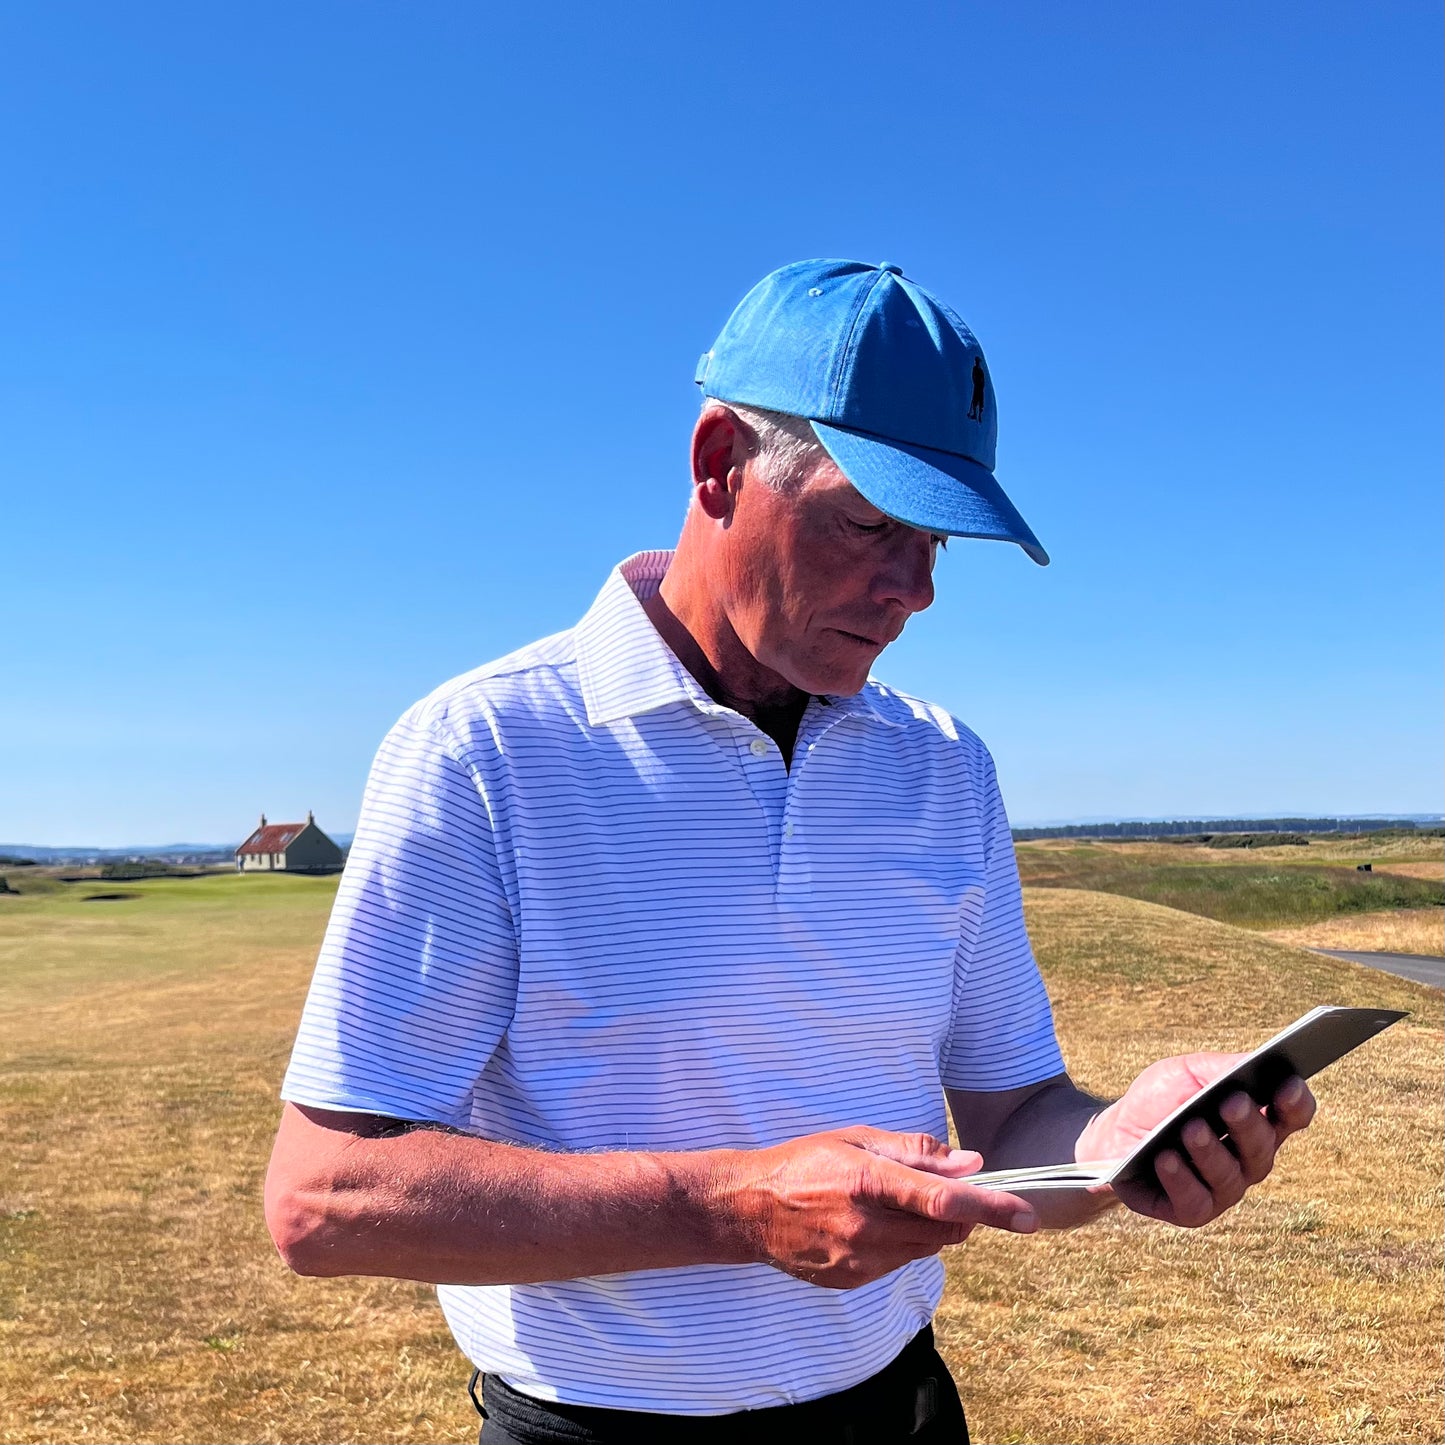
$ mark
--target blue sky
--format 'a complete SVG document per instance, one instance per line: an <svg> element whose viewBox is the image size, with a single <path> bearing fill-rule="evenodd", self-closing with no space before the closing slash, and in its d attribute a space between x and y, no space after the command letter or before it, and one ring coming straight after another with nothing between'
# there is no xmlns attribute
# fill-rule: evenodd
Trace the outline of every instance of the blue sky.
<svg viewBox="0 0 1445 1445"><path fill-rule="evenodd" d="M576 620L618 558L674 539L685 502L693 366L746 288L775 265L810 255L894 260L964 314L986 347L1000 405L999 477L1055 559L1045 571L1002 543L957 543L940 563L938 601L880 661L878 676L951 707L991 745L1014 819L1439 810L1441 805L1440 14L1422 3L1211 5L689 3L488 8L469 3L48 4L0 7L0 840L98 845L238 838L260 811L351 828L371 753L397 714L448 677Z"/></svg>

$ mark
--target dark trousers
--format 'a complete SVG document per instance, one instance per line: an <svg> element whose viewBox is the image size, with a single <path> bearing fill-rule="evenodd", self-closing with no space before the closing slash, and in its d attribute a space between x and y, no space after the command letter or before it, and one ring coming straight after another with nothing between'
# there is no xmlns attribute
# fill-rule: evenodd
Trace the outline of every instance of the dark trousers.
<svg viewBox="0 0 1445 1445"><path fill-rule="evenodd" d="M969 1445L963 1406L947 1368L935 1349L931 1327L924 1328L884 1370L857 1385L820 1399L720 1416L686 1416L541 1402L512 1389L497 1377L483 1378L481 1445L801 1445Z"/></svg>

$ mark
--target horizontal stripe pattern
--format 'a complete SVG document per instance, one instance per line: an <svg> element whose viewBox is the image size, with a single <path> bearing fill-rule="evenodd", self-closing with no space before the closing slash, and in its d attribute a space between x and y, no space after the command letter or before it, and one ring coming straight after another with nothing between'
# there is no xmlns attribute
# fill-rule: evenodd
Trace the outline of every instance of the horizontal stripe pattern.
<svg viewBox="0 0 1445 1445"><path fill-rule="evenodd" d="M618 567L579 626L454 680L408 711L382 743L282 1091L294 1103L444 1123L485 1137L555 1150L753 1148L852 1123L946 1135L943 1088L1002 1091L1061 1072L1050 1009L1024 930L1012 843L988 751L948 714L871 681L859 695L810 700L789 771L771 738L707 697L661 641L638 602L660 584L671 554L643 553ZM679 1268L516 1287L441 1287L441 1303L461 1347L476 1364L540 1399L704 1415L775 1405L844 1389L880 1369L932 1315L942 1289L942 1264L927 1258L854 1292L823 1291L763 1266Z"/></svg>

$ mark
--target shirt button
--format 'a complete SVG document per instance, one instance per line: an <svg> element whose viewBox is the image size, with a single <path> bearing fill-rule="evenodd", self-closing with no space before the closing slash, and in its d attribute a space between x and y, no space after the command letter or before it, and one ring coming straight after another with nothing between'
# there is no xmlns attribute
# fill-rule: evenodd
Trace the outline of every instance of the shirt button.
<svg viewBox="0 0 1445 1445"><path fill-rule="evenodd" d="M791 840L794 833L794 826L790 821L784 824L783 833L784 840Z"/></svg>
<svg viewBox="0 0 1445 1445"><path fill-rule="evenodd" d="M757 757L762 757L767 755L768 751L768 745L763 739L753 739L750 744L750 750L753 755Z"/></svg>

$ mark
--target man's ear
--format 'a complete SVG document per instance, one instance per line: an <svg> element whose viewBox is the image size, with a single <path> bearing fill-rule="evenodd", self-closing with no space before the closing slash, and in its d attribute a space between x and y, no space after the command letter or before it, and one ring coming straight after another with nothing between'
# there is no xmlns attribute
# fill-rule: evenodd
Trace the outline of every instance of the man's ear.
<svg viewBox="0 0 1445 1445"><path fill-rule="evenodd" d="M716 520L725 520L730 517L752 443L751 435L739 417L725 407L708 407L699 418L692 436L692 480L697 499L705 514Z"/></svg>

